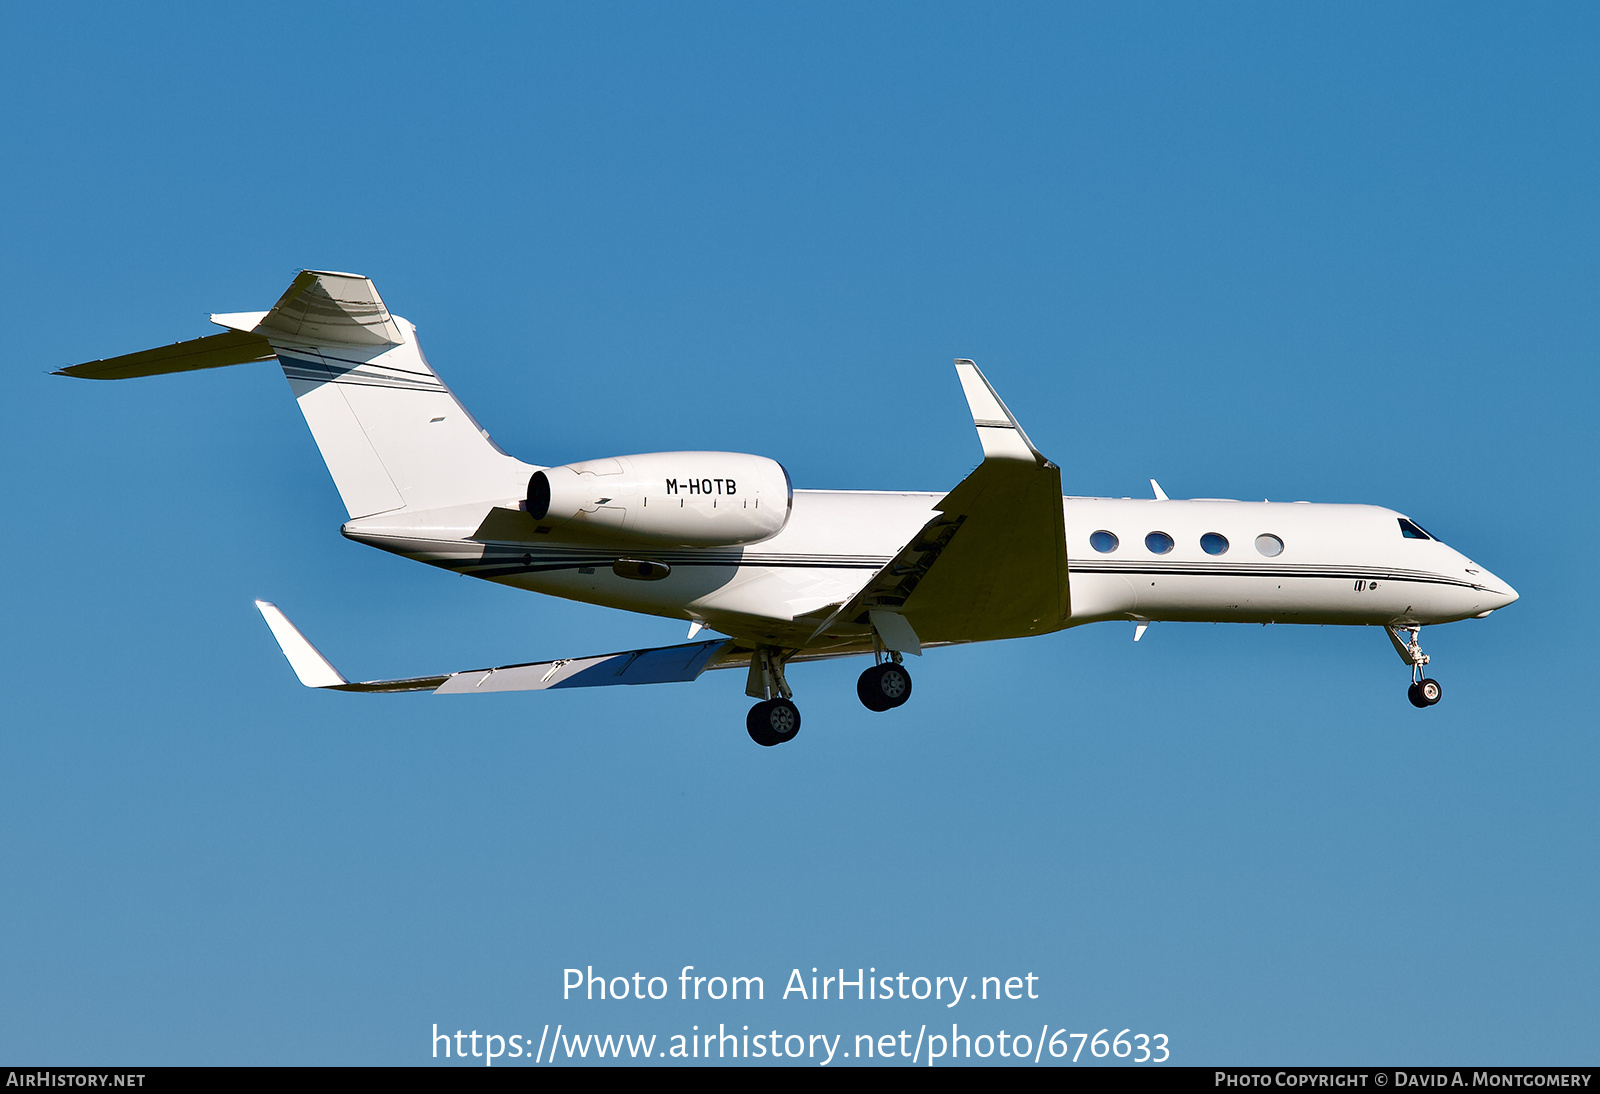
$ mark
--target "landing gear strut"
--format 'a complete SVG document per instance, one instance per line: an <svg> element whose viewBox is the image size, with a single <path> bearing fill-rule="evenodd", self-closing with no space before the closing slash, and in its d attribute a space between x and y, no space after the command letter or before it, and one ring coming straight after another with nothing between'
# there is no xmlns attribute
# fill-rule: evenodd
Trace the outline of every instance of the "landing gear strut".
<svg viewBox="0 0 1600 1094"><path fill-rule="evenodd" d="M1422 652L1419 639L1420 625L1403 628L1391 626L1385 628L1400 658L1411 667L1412 682L1408 690L1408 699L1415 707L1424 708L1437 704L1442 697L1442 688L1439 682L1423 675L1423 669L1430 661L1429 656ZM1410 642L1402 642L1400 635L1402 628L1410 634Z"/></svg>
<svg viewBox="0 0 1600 1094"><path fill-rule="evenodd" d="M747 733L756 744L768 747L788 742L797 735L801 722L800 712L792 700L792 692L785 681L784 666L788 652L772 647L760 647L752 653L746 694L763 699L751 708L747 715Z"/></svg>

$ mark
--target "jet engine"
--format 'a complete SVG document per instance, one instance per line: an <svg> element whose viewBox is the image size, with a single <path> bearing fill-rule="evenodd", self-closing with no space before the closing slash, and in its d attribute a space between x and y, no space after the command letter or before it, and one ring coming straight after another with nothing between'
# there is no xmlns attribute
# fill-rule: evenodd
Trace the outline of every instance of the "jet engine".
<svg viewBox="0 0 1600 1094"><path fill-rule="evenodd" d="M599 540L686 547L733 546L759 542L775 535L787 524L793 491L786 470L773 459L746 454L718 452L668 452L605 458L547 468L531 475L525 509L540 526Z"/></svg>

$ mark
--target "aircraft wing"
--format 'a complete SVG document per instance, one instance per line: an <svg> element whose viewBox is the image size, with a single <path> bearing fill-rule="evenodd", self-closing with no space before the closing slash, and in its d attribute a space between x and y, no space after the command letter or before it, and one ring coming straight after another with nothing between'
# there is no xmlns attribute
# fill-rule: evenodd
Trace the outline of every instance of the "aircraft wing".
<svg viewBox="0 0 1600 1094"><path fill-rule="evenodd" d="M730 667L748 662L748 650L727 664L711 664L720 652L731 652L732 642L726 639L584 657L471 670L433 676L359 682L349 681L317 650L274 604L257 600L257 606L301 682L309 687L358 692L403 692L430 691L436 694L459 694L692 681L709 667Z"/></svg>
<svg viewBox="0 0 1600 1094"><path fill-rule="evenodd" d="M890 648L917 653L921 643L979 641L1052 632L1065 626L1070 606L1060 469L1037 450L974 362L960 358L955 364L984 451L983 462L934 506L939 513L854 597L816 631L819 636L841 620L862 625L871 621ZM904 622L915 632L905 635Z"/></svg>

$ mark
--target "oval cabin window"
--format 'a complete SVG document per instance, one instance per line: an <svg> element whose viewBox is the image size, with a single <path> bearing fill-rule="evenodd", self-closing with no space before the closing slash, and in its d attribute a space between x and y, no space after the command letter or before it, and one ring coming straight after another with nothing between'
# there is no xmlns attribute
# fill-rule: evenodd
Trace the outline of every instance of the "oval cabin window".
<svg viewBox="0 0 1600 1094"><path fill-rule="evenodd" d="M1200 543L1204 551L1209 555L1218 556L1226 553L1229 548L1229 543L1225 536L1218 533L1207 533L1201 537Z"/></svg>
<svg viewBox="0 0 1600 1094"><path fill-rule="evenodd" d="M1115 551L1119 545L1118 537L1107 530L1097 530L1090 535L1090 543L1094 550L1100 553L1110 553Z"/></svg>
<svg viewBox="0 0 1600 1094"><path fill-rule="evenodd" d="M1263 555L1269 557L1275 557L1281 554L1285 548L1281 539L1272 534L1261 534L1256 538L1255 543L1257 550Z"/></svg>
<svg viewBox="0 0 1600 1094"><path fill-rule="evenodd" d="M1163 555L1173 550L1175 544L1173 538L1165 532L1154 531L1145 536L1145 546L1154 554Z"/></svg>

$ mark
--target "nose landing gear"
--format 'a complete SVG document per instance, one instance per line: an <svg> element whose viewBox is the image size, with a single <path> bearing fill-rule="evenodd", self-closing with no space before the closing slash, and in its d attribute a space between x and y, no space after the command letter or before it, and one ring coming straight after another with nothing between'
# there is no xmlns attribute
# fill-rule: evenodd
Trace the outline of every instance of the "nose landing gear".
<svg viewBox="0 0 1600 1094"><path fill-rule="evenodd" d="M1423 669L1430 661L1429 656L1422 652L1419 639L1420 625L1403 628L1410 636L1410 642L1402 642L1400 635L1402 628L1389 626L1386 630L1394 647L1403 661L1411 667L1412 681L1407 693L1409 701L1417 708L1425 708L1437 704L1442 697L1442 688L1439 682L1423 675Z"/></svg>

